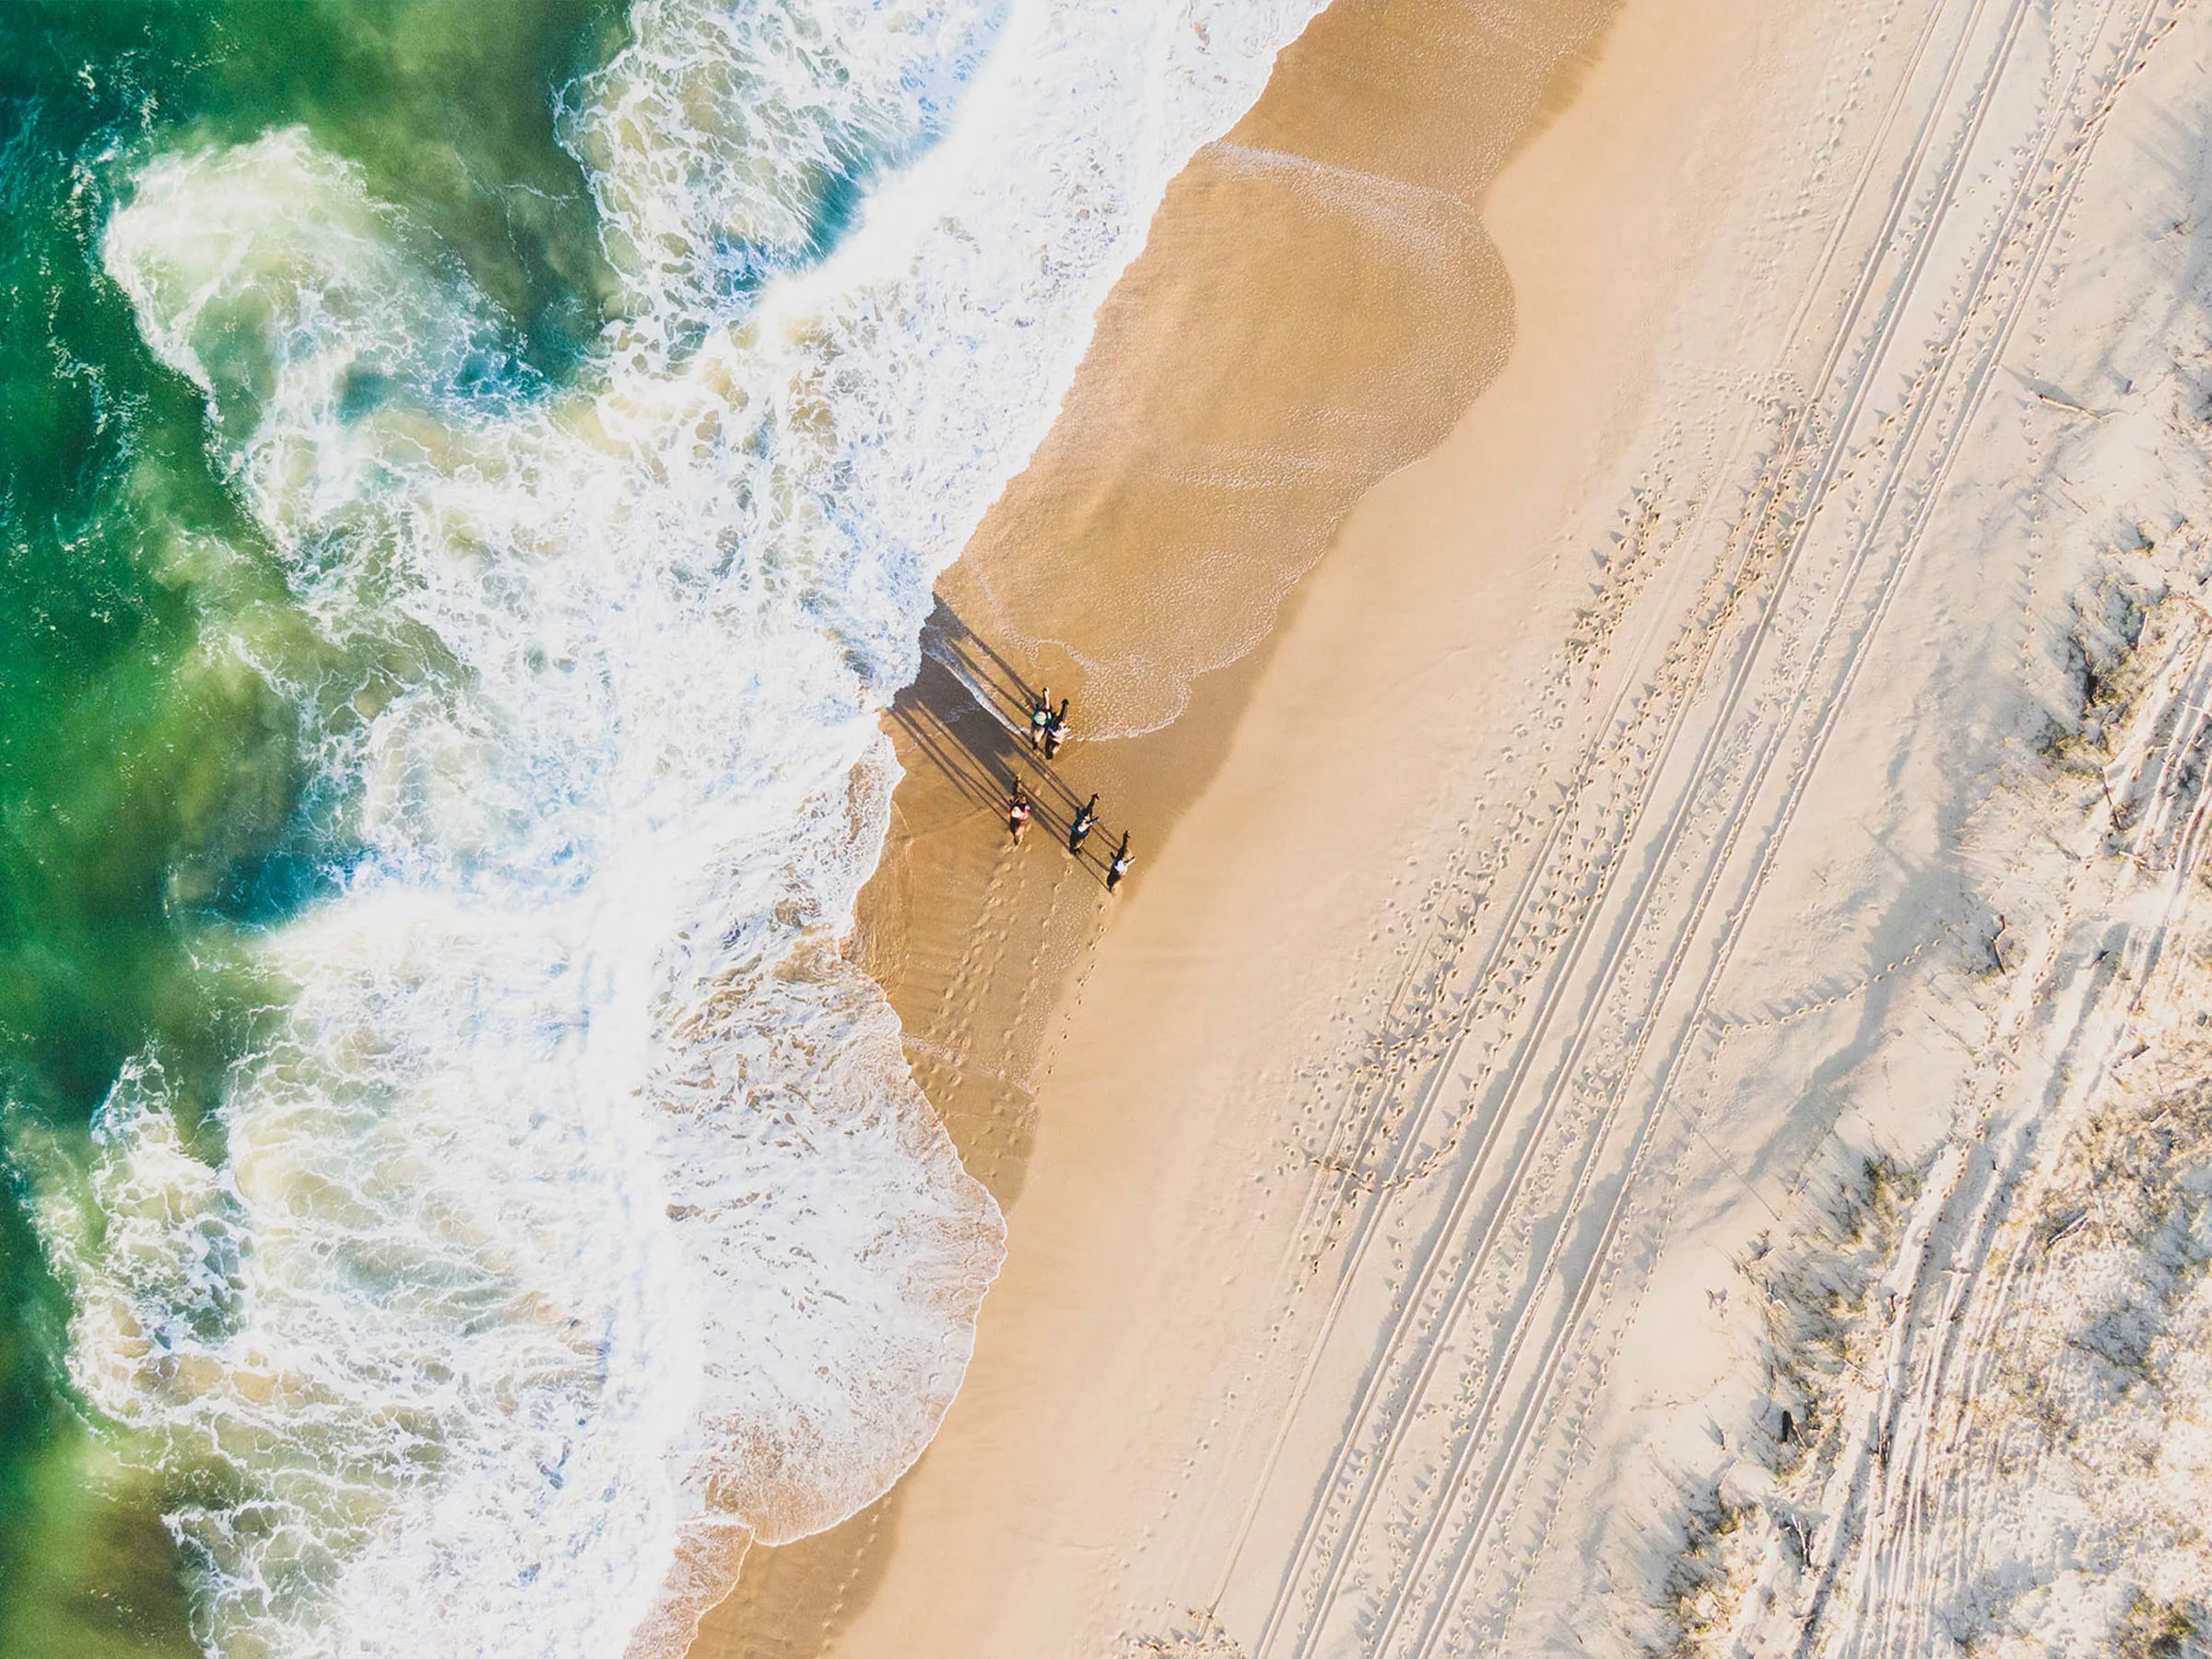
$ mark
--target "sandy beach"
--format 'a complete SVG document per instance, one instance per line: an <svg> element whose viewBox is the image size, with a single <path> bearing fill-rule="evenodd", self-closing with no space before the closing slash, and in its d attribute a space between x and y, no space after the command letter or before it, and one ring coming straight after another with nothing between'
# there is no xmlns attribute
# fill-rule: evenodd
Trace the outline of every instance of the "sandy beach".
<svg viewBox="0 0 2212 1659"><path fill-rule="evenodd" d="M2204 552L2175 439L2147 435L2201 335L2204 22L2137 6L1830 8L1716 0L1500 6L1339 0L1281 60L1263 101L1183 174L1111 300L1057 427L940 587L927 669L891 718L906 775L850 952L891 991L916 1077L1010 1225L967 1381L934 1445L888 1497L827 1534L754 1555L692 1652L724 1656L1625 1653L1681 1640L1775 1652L1786 1628L1853 1652L1924 1653L1946 1595L2005 1632L2092 1627L2059 1593L1973 1601L1976 1564L2034 1559L2035 1514L1960 1502L1984 1452L1965 1411L2000 1352L2064 1320L2014 1288L2019 1239L2054 1237L2073 1126L2158 1065L2180 1076L2197 867L2197 784L2171 771L2212 645L2180 598ZM2176 1607L2194 1556L2139 1517L2108 1555ZM1025 693L1071 697L1077 741L1044 769L1014 729ZM994 810L1011 775L1030 780L1041 821L1014 848ZM1141 862L1122 895L1102 890L1101 850L1129 830ZM2124 555L2134 622L2085 625ZM1080 859L1055 843L1092 790L1103 821ZM2096 766L2051 759L2089 729Z"/></svg>
<svg viewBox="0 0 2212 1659"><path fill-rule="evenodd" d="M1260 1300L1241 1311L1250 1340L1263 1332L1290 1218L1244 1212L1247 1186L1303 1186L1273 1068L1232 1081L1229 1073L1317 1013L1281 994L1282 928L1296 912L1324 1022L1381 994L1335 983L1347 919L1404 896L1398 872L1357 851L1375 822L1428 813L1438 782L1392 703L1439 689L1457 736L1488 688L1453 671L1524 634L1554 530L1599 456L1589 439L1635 409L1664 300L1696 252L1692 228L1655 244L1641 131L1598 132L1611 176L1568 157L1521 206L1526 259L1542 262L1543 292L1515 288L1500 260L1491 182L1500 165L1574 102L1614 19L1599 7L1529 6L1525 31L1497 38L1465 7L1401 1L1331 9L1285 58L1261 106L1177 182L1143 257L1116 290L1063 420L945 583L935 657L894 722L906 771L891 846L865 900L856 953L893 990L918 1076L975 1172L1010 1209L1018 1246L993 1299L962 1405L914 1477L875 1509L818 1539L754 1556L738 1594L703 1629L698 1653L824 1652L895 1560L935 1547L904 1516L987 1396L1022 1419L977 1424L974 1470L953 1491L982 1500L994 1527L1015 1521L1021 1489L1065 1490L1064 1471L1030 1463L1085 1410L1029 1370L1124 1385L1124 1366L1098 1371L1098 1351L1170 1304L1194 1246L1212 1254L1203 1282L1228 1287L1250 1250ZM1064 825L1077 781L1106 796L1104 836L1133 828L1142 871L1118 902L1072 860L1009 854L994 810L1023 747L1009 730L1020 685L1078 696L1084 720L1167 723L1143 735L1075 747L1044 789L1043 842ZM1368 511L1331 554L1334 610L1309 585L1293 603L1327 628L1299 671L1276 667L1275 612L1371 485L1426 453L1517 351L1513 387L1494 386L1445 455ZM1705 29L1746 22L1714 11L1608 57L1614 97L1649 73L1697 63ZM1216 782L1257 686L1269 688L1270 739L1243 768L1241 801ZM1285 367L1230 399L1191 395L1189 341L1218 342L1209 390L1257 359ZM1425 237L1374 224L1374 180L1424 198ZM1170 930L1116 972L1097 953L1109 914L1114 945L1146 923ZM1228 1210L1199 1199L1221 1167L1258 1164ZM1086 1003L1087 1056L1036 1069ZM1630 301L1603 335L1582 330L1590 288ZM1039 1159L1036 1130L1053 1099L1069 1100L1058 1156ZM1162 1478L1103 1440L1064 1448ZM1406 92L1408 46L1427 45L1427 97ZM975 1566L973 1595L1001 1605L1000 1570ZM1186 1342L1218 1317L1206 1303L1175 1314ZM1698 104L1684 98L1641 114L1689 126ZM1185 831L1179 820L1198 798L1228 821ZM951 1651L977 1634L964 1620L926 1651ZM1167 1398L1216 1386L1186 1376L1157 1390ZM989 1561L1006 1540L989 1531L966 1544ZM1588 180L1589 197L1553 204L1552 190ZM1202 1378L1218 1355L1204 1338L1190 1354ZM1056 1180L1055 1203L1030 1201L1038 1178ZM993 1380L1002 1331L1011 1374ZM1036 1474L998 1483L1008 1460Z"/></svg>
<svg viewBox="0 0 2212 1659"><path fill-rule="evenodd" d="M193 0L98 6L0 6L0 1659L2212 1659L2212 0Z"/></svg>

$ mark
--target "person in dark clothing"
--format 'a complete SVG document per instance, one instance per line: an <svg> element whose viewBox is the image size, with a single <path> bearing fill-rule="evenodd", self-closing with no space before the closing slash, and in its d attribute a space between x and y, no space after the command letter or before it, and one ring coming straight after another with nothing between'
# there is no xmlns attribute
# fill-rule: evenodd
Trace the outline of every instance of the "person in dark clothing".
<svg viewBox="0 0 2212 1659"><path fill-rule="evenodd" d="M1135 859L1130 851L1130 834L1125 831L1108 868L1105 879L1106 888L1110 893L1115 891L1125 877Z"/></svg>
<svg viewBox="0 0 2212 1659"><path fill-rule="evenodd" d="M1051 715L1043 734L1043 747L1047 759L1054 759L1059 749L1067 739L1069 699L1063 698L1056 712Z"/></svg>
<svg viewBox="0 0 2212 1659"><path fill-rule="evenodd" d="M1030 743L1032 750L1039 748L1044 741L1053 719L1049 695L1049 688L1041 687L1030 711L1028 729Z"/></svg>
<svg viewBox="0 0 2212 1659"><path fill-rule="evenodd" d="M1068 838L1068 846L1071 853L1078 852L1084 841L1098 821L1097 807L1099 797L1095 792L1088 803L1079 810L1071 826Z"/></svg>

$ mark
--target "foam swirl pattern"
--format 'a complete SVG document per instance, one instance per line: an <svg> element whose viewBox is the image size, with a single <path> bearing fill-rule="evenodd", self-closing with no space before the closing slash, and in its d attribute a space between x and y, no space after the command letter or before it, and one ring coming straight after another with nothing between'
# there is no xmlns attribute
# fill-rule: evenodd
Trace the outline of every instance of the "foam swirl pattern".
<svg viewBox="0 0 2212 1659"><path fill-rule="evenodd" d="M205 392L215 450L345 682L233 643L300 711L312 762L309 830L344 859L333 889L251 947L272 992L250 1054L230 1069L209 1137L183 1128L158 1052L128 1065L100 1114L91 1172L41 1198L41 1231L74 1302L70 1370L85 1399L148 1448L173 1490L202 1645L226 1655L637 1655L678 1652L751 1539L784 1540L832 1524L884 1491L924 1447L959 1383L1004 1229L909 1077L887 1000L837 949L885 831L894 767L875 716L914 671L931 584L1047 426L1104 298L1176 169L1251 102L1311 0L923 6L808 0L780 6L639 0L624 49L566 94L563 133L590 174L622 293L594 370L575 393L536 379L456 263L300 129L145 155L101 249L153 351Z"/></svg>

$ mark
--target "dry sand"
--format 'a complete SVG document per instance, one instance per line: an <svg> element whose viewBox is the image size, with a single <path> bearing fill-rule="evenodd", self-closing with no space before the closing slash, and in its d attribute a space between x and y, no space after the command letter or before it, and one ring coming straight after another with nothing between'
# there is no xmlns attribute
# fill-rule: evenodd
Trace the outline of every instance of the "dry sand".
<svg viewBox="0 0 2212 1659"><path fill-rule="evenodd" d="M2186 64L2132 88L2161 38L2161 6L1935 3L1885 13L1742 0L1630 0L1618 11L1384 0L1335 6L1283 60L1264 102L1181 180L1109 307L1061 423L942 587L932 668L895 712L908 777L854 948L892 991L921 1081L1010 1218L1010 1251L963 1391L935 1443L891 1496L828 1535L755 1556L693 1650L701 1656L1615 1652L1672 1637L1670 1598L1709 1627L1860 1618L1920 1544L1869 1522L1910 1387L1847 1409L1805 1380L1766 1312L1789 1293L1747 1267L1875 1148L1934 1173L1898 1237L1891 1308L1979 1270L2024 1174L1964 1154L2001 1116L1990 1089L2057 1100L2071 1050L2021 1033L2081 980L2088 939L2192 878L2194 800L2138 816L2107 887L2063 875L2107 853L2028 809L2065 636L2095 570L2037 563L2055 361L2164 293L2159 274L2065 287L2079 240L2143 248L2164 199L2082 226L2080 205L2128 198L2090 163L2124 91L2146 154L2190 98ZM1986 987L1991 898L2040 835L2059 875L2005 901L2054 941L2016 984ZM1053 843L1073 803L1095 789L1144 860L1119 900ZM1082 740L1041 772L1010 729L1022 686L1073 695ZM1724 1502L1759 1547L1685 1582L1685 1516ZM1011 849L993 809L1012 771L1033 777L1045 820ZM2168 733L2211 651L2188 630L2159 693ZM1905 1342L1889 1364L1937 1399L1957 1353ZM1888 1421L1801 1461L1792 1422ZM1926 1620L1881 1626L1883 1651L1930 1652ZM2136 1018L2088 994L2080 1030ZM1967 1087L1993 1052L2015 1069Z"/></svg>
<svg viewBox="0 0 2212 1659"><path fill-rule="evenodd" d="M1345 877L1377 871L1374 825L1426 805L1434 785L1399 701L1424 689L1457 702L1482 689L1464 671L1522 624L1529 574L1614 423L1634 409L1657 320L1695 247L1695 218L1659 188L1689 158L1685 135L1757 50L1759 6L1686 6L1607 64L1601 158L1560 157L1523 198L1523 281L1510 282L1481 202L1502 163L1575 98L1611 22L1609 6L1537 0L1513 9L1419 0L1334 6L1284 57L1263 101L1172 187L1140 260L1114 290L1060 423L945 582L929 667L894 715L907 777L856 947L893 994L916 1069L970 1164L1012 1215L1013 1259L992 1298L961 1406L915 1474L885 1501L818 1540L753 1554L739 1591L701 1630L700 1655L971 1651L975 1618L1030 1568L999 1554L1035 1502L1079 1512L1089 1482L1036 1453L1035 1439L1166 1485L1120 1412L1088 1431L1080 1390L1123 1385L1096 1346L1178 1341L1154 1321L1194 1254L1242 1249L1247 1191L1191 1192L1188 1135L1224 1136L1227 1162L1282 1162L1282 1077L1221 1077L1282 1016L1278 918L1322 894L1339 901L1304 918L1309 986L1347 978ZM1514 392L1497 387L1422 482L1332 557L1346 565L1301 674L1268 673L1275 611L1368 487L1435 446L1512 353ZM1011 769L1040 778L1015 733L1021 686L1077 697L1078 722L1153 731L1072 748L1035 789L1046 809L1017 857L994 816ZM1103 844L1132 827L1141 862L1130 888L1110 902L1096 872L1053 851L1078 789L1104 794ZM1179 820L1216 774L1256 682L1271 688L1270 741L1213 828L1186 833ZM1064 995L1091 1003L1092 1055L1036 1077L1040 1052L1068 1022ZM1119 971L1093 959L1106 916L1122 931L1166 928ZM926 1630L877 1599L896 1571L935 1609ZM1035 1164L1037 1124L1062 1099L1061 1136ZM965 1513L955 1528L909 1520L915 1503ZM1217 1342L1192 1345L1204 1400ZM1065 1587L1039 1585L1047 1618Z"/></svg>

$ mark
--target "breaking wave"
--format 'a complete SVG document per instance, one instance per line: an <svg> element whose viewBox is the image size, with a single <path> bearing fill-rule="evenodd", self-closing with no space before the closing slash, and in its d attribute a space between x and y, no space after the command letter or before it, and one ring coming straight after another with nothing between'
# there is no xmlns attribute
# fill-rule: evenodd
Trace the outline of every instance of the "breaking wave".
<svg viewBox="0 0 2212 1659"><path fill-rule="evenodd" d="M50 1183L40 1218L74 1303L72 1375L166 1477L203 1645L224 1655L676 1653L752 1539L784 1540L832 1524L881 1493L920 1453L959 1386L1003 1227L909 1077L887 999L837 949L884 833L895 766L875 716L914 671L931 584L1039 438L1171 173L1251 102L1311 1L990 6L640 0L624 50L563 95L563 137L590 172L623 294L583 388L563 392L524 368L500 317L452 259L300 129L142 157L101 248L153 350L205 390L217 455L278 555L323 649L296 658L228 643L300 711L312 767L303 814L341 870L329 892L250 945L273 994L206 1128L187 1128L157 1053L128 1065L100 1115L88 1179Z"/></svg>

